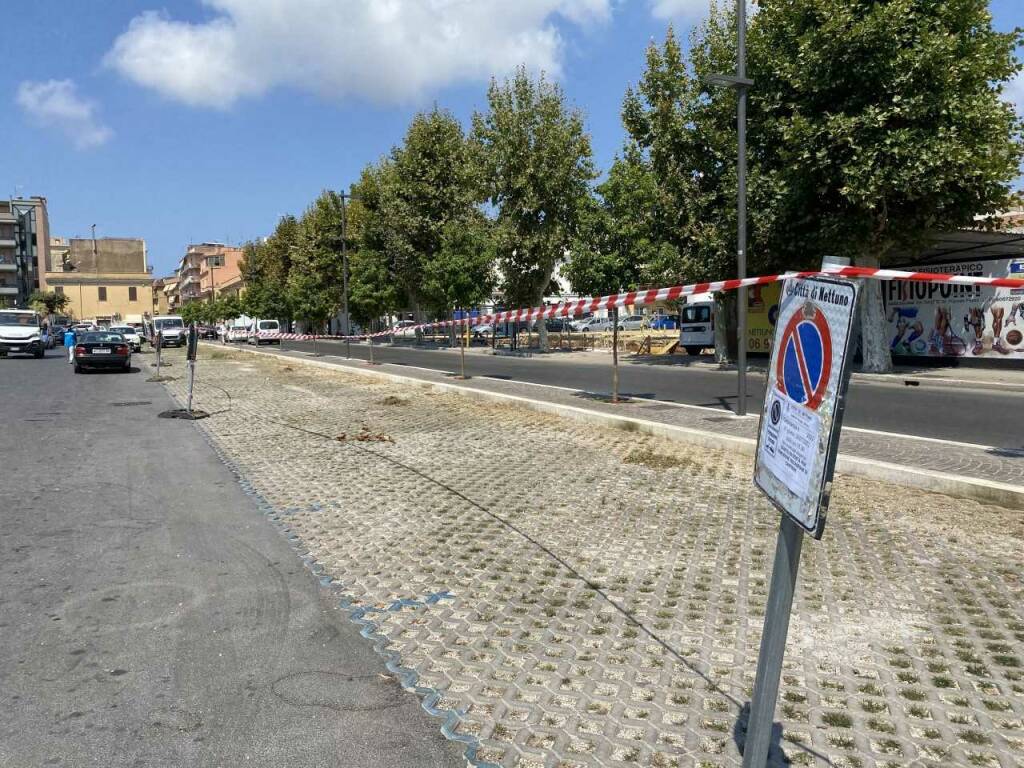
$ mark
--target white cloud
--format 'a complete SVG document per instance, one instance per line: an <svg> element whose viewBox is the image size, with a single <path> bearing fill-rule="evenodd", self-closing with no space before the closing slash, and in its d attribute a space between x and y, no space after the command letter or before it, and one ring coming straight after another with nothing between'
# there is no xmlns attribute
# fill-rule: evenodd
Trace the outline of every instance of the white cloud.
<svg viewBox="0 0 1024 768"><path fill-rule="evenodd" d="M611 17L612 0L203 0L217 15L204 23L183 22L151 11L134 18L106 55L105 62L126 77L169 97L194 106L228 107L240 98L258 95L278 86L301 88L331 98L357 96L384 103L413 101L451 83L486 80L493 74L504 74L519 64L559 75L564 45L557 24L585 25L605 21Z"/></svg>
<svg viewBox="0 0 1024 768"><path fill-rule="evenodd" d="M98 119L96 103L78 96L73 80L49 80L44 82L24 81L19 85L16 98L17 103L33 121L42 126L56 128L65 134L77 148L83 149L101 145L113 135L112 131Z"/></svg>
<svg viewBox="0 0 1024 768"><path fill-rule="evenodd" d="M689 19L699 19L706 16L710 7L710 0L650 0L651 13L655 18L664 19L684 18Z"/></svg>

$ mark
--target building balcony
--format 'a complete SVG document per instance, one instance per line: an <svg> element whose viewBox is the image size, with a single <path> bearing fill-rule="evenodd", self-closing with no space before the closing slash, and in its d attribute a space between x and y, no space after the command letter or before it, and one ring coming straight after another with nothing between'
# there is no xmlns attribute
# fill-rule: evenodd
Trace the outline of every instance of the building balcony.
<svg viewBox="0 0 1024 768"><path fill-rule="evenodd" d="M0 295L18 295L19 289L15 286L4 285L0 284Z"/></svg>
<svg viewBox="0 0 1024 768"><path fill-rule="evenodd" d="M0 237L0 248L4 247L13 248L16 246L16 240L13 238L8 238Z"/></svg>
<svg viewBox="0 0 1024 768"><path fill-rule="evenodd" d="M17 272L17 265L12 261L6 261L0 258L0 272Z"/></svg>

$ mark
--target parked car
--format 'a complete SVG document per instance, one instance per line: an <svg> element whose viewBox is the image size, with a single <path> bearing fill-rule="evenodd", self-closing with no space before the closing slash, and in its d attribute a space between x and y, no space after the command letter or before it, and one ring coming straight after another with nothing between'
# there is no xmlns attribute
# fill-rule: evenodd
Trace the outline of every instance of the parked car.
<svg viewBox="0 0 1024 768"><path fill-rule="evenodd" d="M125 337L125 339L129 344L133 351L141 351L142 338L133 326L111 326L108 330L112 333L119 333Z"/></svg>
<svg viewBox="0 0 1024 768"><path fill-rule="evenodd" d="M705 347L714 347L713 301L689 302L682 309L680 319L680 343L689 355L699 355Z"/></svg>
<svg viewBox="0 0 1024 768"><path fill-rule="evenodd" d="M575 330L582 332L602 332L611 331L613 326L611 320L607 318L590 317L584 321L579 322L574 325Z"/></svg>
<svg viewBox="0 0 1024 768"><path fill-rule="evenodd" d="M620 317L618 321L618 326L619 330L641 330L646 326L647 318L643 315L639 314L635 314L624 317Z"/></svg>
<svg viewBox="0 0 1024 768"><path fill-rule="evenodd" d="M545 328L550 333L561 333L570 330L572 321L567 317L556 317L545 320Z"/></svg>
<svg viewBox="0 0 1024 768"><path fill-rule="evenodd" d="M399 338L410 338L415 337L416 333L415 327L419 324L413 320L400 320L395 323L391 330L393 336Z"/></svg>
<svg viewBox="0 0 1024 768"><path fill-rule="evenodd" d="M656 315L651 319L650 328L653 330L674 330L678 328L677 317L670 315Z"/></svg>
<svg viewBox="0 0 1024 768"><path fill-rule="evenodd" d="M154 338L149 341L155 345L155 334L160 332L162 340L162 345L166 347L174 346L179 348L187 343L187 329L182 318L176 315L153 317L152 326Z"/></svg>
<svg viewBox="0 0 1024 768"><path fill-rule="evenodd" d="M0 309L0 355L17 354L26 354L41 359L45 354L45 343L42 337L41 321L38 313L28 310Z"/></svg>
<svg viewBox="0 0 1024 768"><path fill-rule="evenodd" d="M281 331L279 321L273 320L254 319L250 325L247 338L247 342L258 346L262 344L276 344L280 345L281 341L278 335Z"/></svg>
<svg viewBox="0 0 1024 768"><path fill-rule="evenodd" d="M573 331L577 331L582 330L583 326L589 323L593 317L593 313L584 313L586 314L579 315L570 320L570 325Z"/></svg>
<svg viewBox="0 0 1024 768"><path fill-rule="evenodd" d="M249 335L249 325L232 325L228 327L224 339L225 343L244 343L248 341Z"/></svg>
<svg viewBox="0 0 1024 768"><path fill-rule="evenodd" d="M217 330L215 327L206 325L198 325L197 330L198 338L206 340L214 340L218 338Z"/></svg>
<svg viewBox="0 0 1024 768"><path fill-rule="evenodd" d="M85 332L78 338L74 351L74 372L78 374L89 368L112 368L125 372L131 371L131 349L129 343L122 334L108 331Z"/></svg>

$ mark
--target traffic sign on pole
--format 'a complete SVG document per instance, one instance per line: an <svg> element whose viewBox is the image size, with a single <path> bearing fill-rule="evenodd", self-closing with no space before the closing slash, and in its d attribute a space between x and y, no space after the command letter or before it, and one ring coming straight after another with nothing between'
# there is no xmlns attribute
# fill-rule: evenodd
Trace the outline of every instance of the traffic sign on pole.
<svg viewBox="0 0 1024 768"><path fill-rule="evenodd" d="M755 483L779 509L790 516L806 531L820 539L823 531L849 373L848 360L859 287L846 279L822 278L787 279L782 292L755 461Z"/></svg>
<svg viewBox="0 0 1024 768"><path fill-rule="evenodd" d="M849 281L826 278L793 278L784 282L755 459L755 483L782 512L751 706L743 746L743 768L764 768L769 753L773 719L805 531L820 539L825 522L849 376L848 364L859 286Z"/></svg>

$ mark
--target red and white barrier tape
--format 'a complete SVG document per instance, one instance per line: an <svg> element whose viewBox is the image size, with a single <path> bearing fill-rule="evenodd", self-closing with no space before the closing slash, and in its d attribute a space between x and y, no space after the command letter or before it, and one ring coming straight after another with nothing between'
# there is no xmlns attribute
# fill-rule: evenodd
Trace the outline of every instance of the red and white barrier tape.
<svg viewBox="0 0 1024 768"><path fill-rule="evenodd" d="M795 277L810 277L826 275L884 280L899 280L923 282L938 282L956 284L1020 289L1024 294L1024 279L974 276L846 266L826 266L823 270L791 272L772 275L708 282L584 298L563 304L508 310L475 317L424 323L397 329L397 334L406 335L422 329L494 323L534 321L532 320L574 316L601 309L608 309L626 306L641 306L659 302L676 300L684 296L723 291L772 283ZM365 339L396 335L396 328L374 333L350 336L299 334L260 334L260 338L290 340L333 339Z"/></svg>

